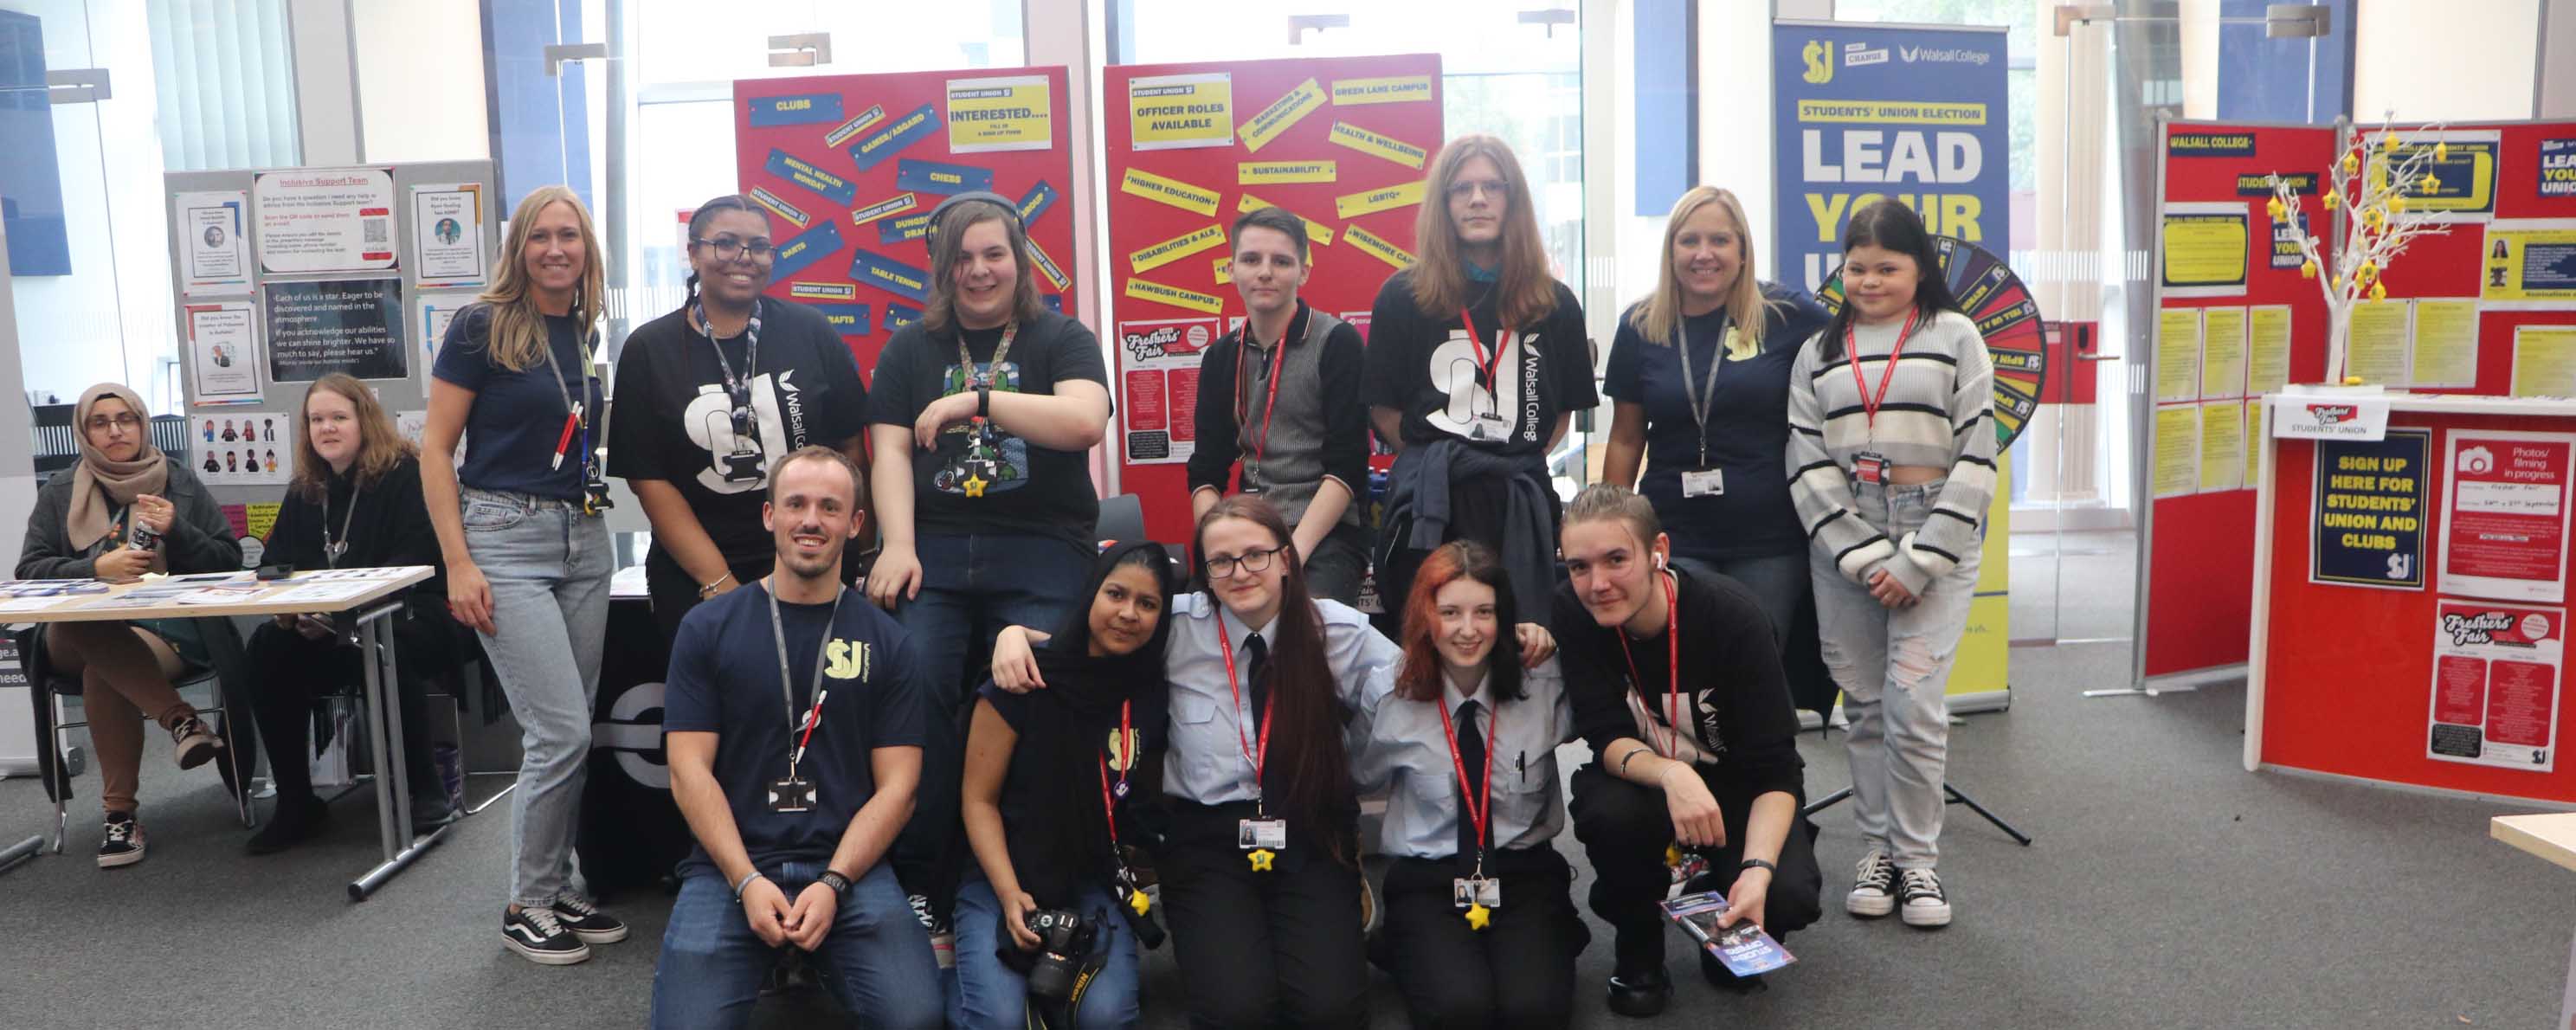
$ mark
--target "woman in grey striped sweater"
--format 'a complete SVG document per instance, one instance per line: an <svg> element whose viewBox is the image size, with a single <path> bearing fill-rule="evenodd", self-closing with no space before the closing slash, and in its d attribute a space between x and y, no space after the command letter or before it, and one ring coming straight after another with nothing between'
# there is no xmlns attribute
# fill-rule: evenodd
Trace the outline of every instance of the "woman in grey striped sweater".
<svg viewBox="0 0 2576 1030"><path fill-rule="evenodd" d="M1944 687L1973 599L1983 527L1996 479L1990 355L1973 322L1956 308L1925 226L1910 208L1888 200L1857 212L1845 234L1842 278L1847 300L1825 331L1806 342L1790 375L1788 466L1794 503L1811 542L1811 566L1825 662L1843 691L1857 822L1866 845L1846 907L1855 916L1879 917L1900 909L1908 926L1947 926L1953 909L1934 868L1943 813L1947 726Z"/></svg>

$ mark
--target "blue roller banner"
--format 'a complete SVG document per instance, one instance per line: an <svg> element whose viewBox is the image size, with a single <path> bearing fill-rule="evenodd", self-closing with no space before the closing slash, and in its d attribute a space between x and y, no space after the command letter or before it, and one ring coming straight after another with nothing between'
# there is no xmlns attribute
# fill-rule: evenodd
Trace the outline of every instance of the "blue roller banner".
<svg viewBox="0 0 2576 1030"><path fill-rule="evenodd" d="M1775 245L1770 254L1770 274L1781 282L1813 292L1841 261L1841 234L1853 212L1881 199L1893 198L1916 209L1932 233L1972 241L1999 255L2009 251L2010 159L2006 37L2003 28L1921 27L1782 21L1774 24L1776 163Z"/></svg>

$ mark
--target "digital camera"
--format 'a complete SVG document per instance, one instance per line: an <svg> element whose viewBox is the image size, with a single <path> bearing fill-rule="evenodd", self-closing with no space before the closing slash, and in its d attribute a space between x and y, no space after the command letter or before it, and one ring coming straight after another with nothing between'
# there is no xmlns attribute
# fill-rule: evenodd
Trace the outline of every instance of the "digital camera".
<svg viewBox="0 0 2576 1030"><path fill-rule="evenodd" d="M1097 929L1075 912L1065 910L1039 909L1025 916L1025 926L1040 938L1040 947L1026 978L1028 993L1042 998L1061 999L1069 997L1082 982L1091 963Z"/></svg>

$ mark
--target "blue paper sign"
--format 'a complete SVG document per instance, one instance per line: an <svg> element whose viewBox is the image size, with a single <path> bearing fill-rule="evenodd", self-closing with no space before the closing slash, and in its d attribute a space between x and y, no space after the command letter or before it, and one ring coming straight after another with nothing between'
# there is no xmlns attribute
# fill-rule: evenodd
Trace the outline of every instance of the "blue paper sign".
<svg viewBox="0 0 2576 1030"><path fill-rule="evenodd" d="M922 269L862 249L855 252L849 277L863 286L874 286L917 301L926 302L929 288L930 275Z"/></svg>
<svg viewBox="0 0 2576 1030"><path fill-rule="evenodd" d="M842 97L835 93L749 98L749 125L755 128L838 121L843 117Z"/></svg>
<svg viewBox="0 0 2576 1030"><path fill-rule="evenodd" d="M771 272L773 279L785 279L823 257L836 252L844 246L836 220L825 220L779 246Z"/></svg>
<svg viewBox="0 0 2576 1030"><path fill-rule="evenodd" d="M992 170L970 166L903 158L898 162L897 189L953 194L974 191L990 191L995 177Z"/></svg>
<svg viewBox="0 0 2576 1030"><path fill-rule="evenodd" d="M831 303L814 303L809 306L822 313L838 334L844 336L863 336L871 334L870 307L865 304Z"/></svg>
<svg viewBox="0 0 2576 1030"><path fill-rule="evenodd" d="M1052 207L1060 197L1057 191L1048 181L1040 180L1018 202L1017 208L1024 228L1034 225L1040 216Z"/></svg>
<svg viewBox="0 0 2576 1030"><path fill-rule="evenodd" d="M885 331L890 334L919 320L922 314L921 309L901 304L889 303L885 305L882 324Z"/></svg>
<svg viewBox="0 0 2576 1030"><path fill-rule="evenodd" d="M837 204L845 207L855 203L856 193L853 183L810 162L773 147L764 166L769 173L812 191Z"/></svg>
<svg viewBox="0 0 2576 1030"><path fill-rule="evenodd" d="M849 148L848 152L859 172L867 172L898 152L927 137L940 128L941 124L933 104L924 104L879 130L865 137Z"/></svg>

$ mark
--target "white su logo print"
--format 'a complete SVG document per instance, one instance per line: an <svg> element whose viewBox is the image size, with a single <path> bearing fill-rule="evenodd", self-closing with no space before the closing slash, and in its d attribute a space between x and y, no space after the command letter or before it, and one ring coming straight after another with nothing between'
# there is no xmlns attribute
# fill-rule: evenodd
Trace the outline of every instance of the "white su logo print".
<svg viewBox="0 0 2576 1030"><path fill-rule="evenodd" d="M690 441L707 452L707 464L694 476L701 487L720 494L735 494L766 488L766 456L786 454L793 449L787 436L791 428L799 440L804 437L800 387L792 382L794 368L778 373L762 372L751 378L750 391L758 438L746 442L737 435L730 413L731 405L722 383L702 383L683 414L683 425ZM782 396L788 411L780 411Z"/></svg>
<svg viewBox="0 0 2576 1030"><path fill-rule="evenodd" d="M1427 417L1428 424L1442 431L1473 440L1499 439L1516 430L1524 441L1538 441L1538 411L1540 400L1535 389L1542 353L1537 337L1505 329L1498 333L1498 355L1489 353L1495 372L1493 389L1482 382L1476 344L1462 328L1452 328L1448 339L1431 353L1429 373L1432 386L1447 395L1447 404ZM1509 390L1510 397L1498 397L1497 390ZM1491 428L1480 434L1478 423Z"/></svg>

